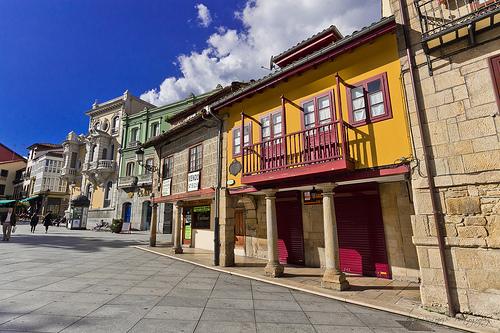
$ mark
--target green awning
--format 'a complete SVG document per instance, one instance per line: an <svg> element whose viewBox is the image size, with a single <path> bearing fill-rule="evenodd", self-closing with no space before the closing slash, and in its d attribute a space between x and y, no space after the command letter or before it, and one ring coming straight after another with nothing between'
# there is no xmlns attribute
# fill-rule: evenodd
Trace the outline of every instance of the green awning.
<svg viewBox="0 0 500 333"><path fill-rule="evenodd" d="M7 205L9 205L17 201L15 200L0 200L0 206Z"/></svg>
<svg viewBox="0 0 500 333"><path fill-rule="evenodd" d="M26 198L19 201L20 202L27 202L38 198L40 196L34 196L32 197Z"/></svg>

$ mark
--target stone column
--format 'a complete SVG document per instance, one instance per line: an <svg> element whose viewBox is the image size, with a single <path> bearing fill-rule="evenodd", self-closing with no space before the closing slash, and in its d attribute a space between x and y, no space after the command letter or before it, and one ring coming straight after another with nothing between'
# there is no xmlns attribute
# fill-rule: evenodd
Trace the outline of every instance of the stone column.
<svg viewBox="0 0 500 333"><path fill-rule="evenodd" d="M337 186L334 183L320 184L318 187L323 190L323 212L324 226L325 248L325 271L322 280L322 287L325 288L339 290L341 291L349 288L349 284L344 273L340 271L339 247L338 242L337 228L334 201L334 194L333 189Z"/></svg>
<svg viewBox="0 0 500 333"><path fill-rule="evenodd" d="M182 201L177 201L174 207L175 211L174 228L174 233L173 250L172 248L173 253L178 254L184 253L183 252L181 241L182 241L181 235L182 213Z"/></svg>
<svg viewBox="0 0 500 333"><path fill-rule="evenodd" d="M277 243L278 235L276 213L276 199L275 195L277 190L272 189L270 190L264 190L266 203L266 218L267 240L268 258L268 262L265 268L265 275L273 277L279 277L283 275L284 267L279 263Z"/></svg>
<svg viewBox="0 0 500 333"><path fill-rule="evenodd" d="M224 267L234 266L235 262L234 249L235 242L234 227L234 203L232 198L225 189L220 189L220 220L219 218L220 225L220 247L219 264Z"/></svg>

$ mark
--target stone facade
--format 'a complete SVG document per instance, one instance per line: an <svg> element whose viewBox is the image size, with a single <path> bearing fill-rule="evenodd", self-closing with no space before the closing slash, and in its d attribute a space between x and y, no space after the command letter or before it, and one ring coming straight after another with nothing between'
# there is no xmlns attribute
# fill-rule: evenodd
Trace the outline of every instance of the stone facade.
<svg viewBox="0 0 500 333"><path fill-rule="evenodd" d="M379 183L379 190L388 259L393 279L408 281L419 281L419 268L416 250L412 242L411 221L410 217L413 212L409 190L404 181ZM230 196L224 195L222 214L223 213L224 229L221 225L221 240L222 244L221 251L224 259L231 257L234 245L234 210L243 209L246 230L245 237L245 256L267 259L266 213L265 196L258 194L249 195L248 194ZM325 267L325 240L323 220L323 208L322 204L312 205L306 205L302 203L302 215L305 267ZM226 259L226 265L232 264L231 260Z"/></svg>
<svg viewBox="0 0 500 333"><path fill-rule="evenodd" d="M455 311L500 319L500 212L500 144L499 140L500 120L488 58L500 54L500 41L490 39L500 33L499 27L476 35L477 44L469 49L466 41L457 42L430 54L433 72L429 73L424 52L421 46L420 23L412 0L408 0L409 28L410 43L413 50L416 63L416 86L417 96L413 95L403 37L400 31L399 37L401 56L414 148L414 158L412 179L415 213L412 218L413 240L417 248L421 278L421 293L423 305L441 311L447 308L447 300L443 278L443 271L437 237L436 226L444 233L446 246L445 255L450 283L450 293ZM443 213L437 226L433 214L423 155L423 141L427 144L438 200L438 209ZM419 136L419 126L414 101L415 97L421 103L424 139ZM402 22L397 1L392 0L391 5L398 22Z"/></svg>

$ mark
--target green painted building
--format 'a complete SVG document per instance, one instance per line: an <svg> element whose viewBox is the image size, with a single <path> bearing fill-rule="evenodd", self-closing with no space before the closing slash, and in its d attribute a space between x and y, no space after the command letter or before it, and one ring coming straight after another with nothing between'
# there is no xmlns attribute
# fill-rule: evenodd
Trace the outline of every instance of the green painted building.
<svg viewBox="0 0 500 333"><path fill-rule="evenodd" d="M130 115L126 115L123 119L123 126L117 195L117 216L122 218L126 222L131 222L131 229L148 230L150 226L152 213L151 202L152 174L136 162L136 150L146 141L168 130L170 126L168 121L171 116L180 112L209 96L219 89L197 96L192 95L188 98L163 106L152 108L146 108L142 111ZM158 214L158 232L168 234L172 232L171 222L172 218L172 207L168 204L160 204ZM144 150L143 164L158 165L158 160L153 146Z"/></svg>

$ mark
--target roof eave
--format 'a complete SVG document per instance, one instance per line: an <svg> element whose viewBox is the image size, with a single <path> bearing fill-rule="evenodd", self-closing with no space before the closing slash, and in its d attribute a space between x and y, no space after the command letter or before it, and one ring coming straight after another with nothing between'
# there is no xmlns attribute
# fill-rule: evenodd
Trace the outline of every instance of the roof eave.
<svg viewBox="0 0 500 333"><path fill-rule="evenodd" d="M361 45L389 32L393 31L396 27L396 22L393 15L380 21L368 27L361 31L353 37L349 36L341 40L336 43L319 50L310 56L297 61L259 81L254 85L243 89L239 92L227 99L216 102L212 105L213 110L217 110L239 101L273 85L284 79L294 75L329 59Z"/></svg>

